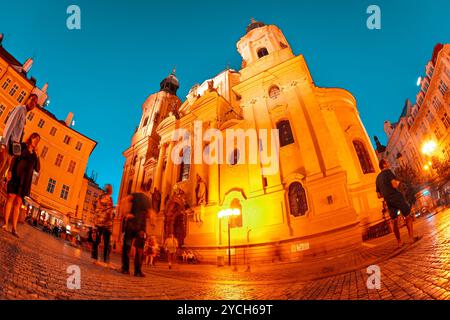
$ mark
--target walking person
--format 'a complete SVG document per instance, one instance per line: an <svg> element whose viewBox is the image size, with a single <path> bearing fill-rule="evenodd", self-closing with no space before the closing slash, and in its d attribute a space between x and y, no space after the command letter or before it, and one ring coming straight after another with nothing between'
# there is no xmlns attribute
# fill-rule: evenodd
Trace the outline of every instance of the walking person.
<svg viewBox="0 0 450 320"><path fill-rule="evenodd" d="M101 238L97 229L95 228L91 228L88 235L88 240L91 244L91 258L93 259L93 263L96 264L98 263L98 248L101 241Z"/></svg>
<svg viewBox="0 0 450 320"><path fill-rule="evenodd" d="M33 133L27 140L26 142L21 144L21 151L20 155L13 158L11 164L7 179L8 180L7 189L8 198L5 208L5 217L4 224L2 227L3 230L8 231L9 218L12 212L13 216L12 227L12 234L17 237L19 237L17 230L17 223L24 198L30 195L32 180L34 171L39 172L40 170L40 164L37 150L40 139L39 133Z"/></svg>
<svg viewBox="0 0 450 320"><path fill-rule="evenodd" d="M176 257L175 256L178 249L178 242L176 238L175 238L173 234L171 234L170 233L169 238L166 239L164 246L166 252L167 252L169 268L170 270L172 267L172 263Z"/></svg>
<svg viewBox="0 0 450 320"><path fill-rule="evenodd" d="M114 219L113 214L114 207L112 197L112 187L109 183L105 187L104 193L100 195L97 201L96 210L96 226L98 230L100 236L103 240L103 259L104 263L109 264L110 248L110 241L112 232L113 220Z"/></svg>
<svg viewBox="0 0 450 320"><path fill-rule="evenodd" d="M38 96L35 94L31 94L28 98L26 104L17 106L11 112L4 128L3 135L0 140L0 179L4 178L6 171L9 167L13 156L20 156L20 144L22 140L26 119L26 114L37 106L38 102Z"/></svg>
<svg viewBox="0 0 450 320"><path fill-rule="evenodd" d="M410 240L411 243L416 241L420 238L414 237L413 230L413 219L411 213L411 208L398 189L400 182L396 178L392 171L390 170L389 165L386 160L382 159L379 163L379 166L382 171L378 175L376 179L376 190L380 198L382 197L386 203L393 225L394 233L400 248L403 244L400 234L398 223L398 210L405 218Z"/></svg>
<svg viewBox="0 0 450 320"><path fill-rule="evenodd" d="M129 254L133 245L135 249L134 276L141 277L146 277L142 272L143 255L146 233L145 235L146 225L146 219L150 217L151 209L152 207L150 198L142 192L130 194L124 201L124 208L125 212L123 225L124 229L122 256L122 265L121 272L125 274L129 274Z"/></svg>
<svg viewBox="0 0 450 320"><path fill-rule="evenodd" d="M158 255L159 250L159 246L155 236L152 236L150 240L150 253L149 262L151 266L156 266L156 258Z"/></svg>

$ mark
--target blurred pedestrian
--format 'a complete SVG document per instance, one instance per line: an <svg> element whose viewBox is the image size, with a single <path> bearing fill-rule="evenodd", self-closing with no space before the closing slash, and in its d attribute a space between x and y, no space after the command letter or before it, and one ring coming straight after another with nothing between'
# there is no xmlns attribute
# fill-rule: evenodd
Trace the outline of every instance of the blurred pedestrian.
<svg viewBox="0 0 450 320"><path fill-rule="evenodd" d="M169 268L170 270L172 267L172 262L175 261L178 248L178 242L176 238L175 239L174 234L170 234L168 238L166 240L164 244L165 251L167 252Z"/></svg>
<svg viewBox="0 0 450 320"><path fill-rule="evenodd" d="M5 223L2 227L3 230L8 231L8 223L11 212L13 213L12 230L12 234L17 237L19 237L17 230L17 223L19 218L20 212L24 198L30 195L32 180L34 171L39 172L40 170L40 165L39 158L37 154L37 150L40 139L39 133L32 133L25 143L22 143L20 149L20 155L13 157L7 179L8 180L7 189L8 198L5 208Z"/></svg>
<svg viewBox="0 0 450 320"><path fill-rule="evenodd" d="M146 219L150 217L152 207L150 198L142 192L136 192L138 193L133 193L124 199L124 204L123 206L125 214L123 243L122 256L122 265L121 272L125 274L129 274L129 256L132 246L135 248L134 276L141 277L145 277L142 271L143 255L146 233L145 235L146 225ZM141 190L145 189L142 185L140 190L145 192L149 190Z"/></svg>
<svg viewBox="0 0 450 320"><path fill-rule="evenodd" d="M112 197L112 187L109 183L105 187L104 193L100 195L97 201L96 210L96 225L99 235L103 240L103 259L105 263L109 263L110 249L110 241L112 232L113 220L113 213L114 207Z"/></svg>
<svg viewBox="0 0 450 320"><path fill-rule="evenodd" d="M155 236L151 236L149 244L150 244L150 251L149 262L151 266L156 266L156 259L159 253L159 245L157 241Z"/></svg>
<svg viewBox="0 0 450 320"><path fill-rule="evenodd" d="M94 264L97 264L98 260L98 247L101 241L101 239L98 230L95 228L91 228L88 234L88 240L91 244L91 257L94 261L93 260Z"/></svg>

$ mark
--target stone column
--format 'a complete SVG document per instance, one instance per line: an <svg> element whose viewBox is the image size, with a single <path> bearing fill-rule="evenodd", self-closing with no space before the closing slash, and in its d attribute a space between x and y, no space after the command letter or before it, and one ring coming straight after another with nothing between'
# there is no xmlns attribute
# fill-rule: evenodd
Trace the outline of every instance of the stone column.
<svg viewBox="0 0 450 320"><path fill-rule="evenodd" d="M167 160L166 167L164 171L162 185L162 189L161 210L165 209L165 198L168 193L170 196L171 188L170 190L171 184L173 167L173 163L171 157L172 152L174 145L175 142L170 142L167 154Z"/></svg>
<svg viewBox="0 0 450 320"><path fill-rule="evenodd" d="M162 184L162 180L161 182L162 177L162 173L164 160L164 156L167 148L166 144L163 144L160 146L158 160L157 164L155 177L154 180L154 187L158 188L158 189L161 193Z"/></svg>
<svg viewBox="0 0 450 320"><path fill-rule="evenodd" d="M218 204L219 202L219 183L220 185L219 176L219 165L218 163L215 163L208 165L208 176L207 193L208 197L207 202L209 204ZM217 124L216 121L212 121L211 124L211 128L217 128ZM218 151L223 153L223 150Z"/></svg>

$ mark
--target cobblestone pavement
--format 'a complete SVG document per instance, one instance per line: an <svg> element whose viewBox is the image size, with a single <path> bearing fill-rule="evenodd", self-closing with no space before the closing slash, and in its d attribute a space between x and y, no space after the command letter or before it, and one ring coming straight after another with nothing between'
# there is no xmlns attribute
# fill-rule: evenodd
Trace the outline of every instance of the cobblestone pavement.
<svg viewBox="0 0 450 320"><path fill-rule="evenodd" d="M0 299L150 299L154 300L173 299L200 300L207 299L224 300L349 299L450 299L450 209L434 215L418 219L415 225L418 234L424 236L417 242L397 250L395 238L392 234L365 243L361 250L294 263L277 263L262 265L251 265L251 272L245 272L246 266L238 266L236 271L228 267L177 264L171 271L163 262L152 268L144 267L147 278L137 278L120 274L115 270L93 264L88 253L27 225L20 225L20 240L0 229ZM379 265L381 272L381 288L369 290L366 285L368 276L366 267L372 264ZM78 265L81 271L81 290L71 290L67 288L67 268L72 265ZM114 256L112 266L118 266L118 257ZM406 240L406 229L402 228L402 237Z"/></svg>

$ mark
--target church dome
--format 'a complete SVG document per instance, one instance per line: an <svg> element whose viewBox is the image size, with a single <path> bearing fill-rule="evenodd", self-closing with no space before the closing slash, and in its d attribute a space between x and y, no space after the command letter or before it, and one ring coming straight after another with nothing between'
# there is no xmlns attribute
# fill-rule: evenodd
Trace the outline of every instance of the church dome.
<svg viewBox="0 0 450 320"><path fill-rule="evenodd" d="M161 91L164 91L174 95L176 95L177 91L179 87L179 82L175 74L175 69L170 75L163 80L161 81L160 85Z"/></svg>
<svg viewBox="0 0 450 320"><path fill-rule="evenodd" d="M265 25L263 22L259 22L255 20L252 17L251 21L251 25L250 23L247 27L246 33L247 31L247 33L254 29L262 27L266 26Z"/></svg>

